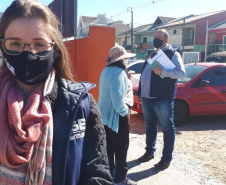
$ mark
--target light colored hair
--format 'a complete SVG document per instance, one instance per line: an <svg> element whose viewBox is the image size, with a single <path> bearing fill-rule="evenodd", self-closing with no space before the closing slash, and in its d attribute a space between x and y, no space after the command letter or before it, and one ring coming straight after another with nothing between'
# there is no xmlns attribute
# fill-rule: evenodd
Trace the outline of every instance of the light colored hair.
<svg viewBox="0 0 226 185"><path fill-rule="evenodd" d="M74 81L74 78L70 70L70 67L71 63L69 55L63 42L63 39L61 34L59 30L59 22L56 17L50 9L46 6L37 0L14 0L10 6L6 9L2 16L2 18L0 24L0 39L4 39L5 32L11 22L16 19L21 18L25 18L29 19L30 18L39 20L43 21L45 26L46 26L47 33L51 38L55 44L55 49L59 52L59 56L55 62L54 65L55 71L56 69L56 74L68 80ZM2 48L2 43L1 45L1 50Z"/></svg>

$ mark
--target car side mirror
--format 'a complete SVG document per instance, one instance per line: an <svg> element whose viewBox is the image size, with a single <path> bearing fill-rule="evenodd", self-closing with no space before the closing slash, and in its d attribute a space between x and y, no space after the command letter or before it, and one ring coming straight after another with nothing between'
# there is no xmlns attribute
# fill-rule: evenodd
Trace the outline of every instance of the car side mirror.
<svg viewBox="0 0 226 185"><path fill-rule="evenodd" d="M202 87L206 87L209 86L209 81L207 80L201 80L200 83L201 88Z"/></svg>

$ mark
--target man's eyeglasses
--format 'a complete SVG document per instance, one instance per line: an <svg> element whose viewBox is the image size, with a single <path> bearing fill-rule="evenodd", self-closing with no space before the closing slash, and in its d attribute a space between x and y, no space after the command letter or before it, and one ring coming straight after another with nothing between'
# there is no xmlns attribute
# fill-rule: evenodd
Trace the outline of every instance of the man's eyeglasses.
<svg viewBox="0 0 226 185"><path fill-rule="evenodd" d="M1 39L2 45L5 52L10 55L17 55L21 54L24 50L25 46L29 46L30 47L30 51L35 55L39 57L44 57L49 56L55 44L54 43L42 42L35 42L28 44L23 43L15 39Z"/></svg>

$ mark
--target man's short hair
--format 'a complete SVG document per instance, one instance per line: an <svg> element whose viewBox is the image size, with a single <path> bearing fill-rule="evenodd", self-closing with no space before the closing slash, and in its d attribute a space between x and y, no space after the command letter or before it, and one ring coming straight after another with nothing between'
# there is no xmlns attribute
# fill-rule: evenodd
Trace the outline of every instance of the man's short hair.
<svg viewBox="0 0 226 185"><path fill-rule="evenodd" d="M164 35L166 39L169 37L168 31L165 29L159 29L155 32L159 32L164 33Z"/></svg>

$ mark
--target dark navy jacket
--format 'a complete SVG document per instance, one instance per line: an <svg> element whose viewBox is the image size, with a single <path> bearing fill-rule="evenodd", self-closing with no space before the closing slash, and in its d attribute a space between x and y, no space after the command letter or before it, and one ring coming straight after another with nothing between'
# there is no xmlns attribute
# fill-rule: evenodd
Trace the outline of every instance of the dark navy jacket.
<svg viewBox="0 0 226 185"><path fill-rule="evenodd" d="M54 128L53 137L52 175L53 185L98 185L102 184L107 185L113 184L109 169L108 161L106 151L106 137L101 120L101 115L96 103L92 95L87 92L96 85L86 82L72 83L57 77L53 90L48 96L52 107Z"/></svg>
<svg viewBox="0 0 226 185"><path fill-rule="evenodd" d="M158 75L153 72L151 74L150 93L150 97L155 97L169 99L175 98L176 94L177 86L177 79L174 79L167 77L162 78ZM171 46L167 46L164 52L168 57L171 60L175 52L173 48ZM141 96L141 79L139 83L138 96ZM143 71L144 69L147 64L147 62L146 59L144 64ZM141 74L142 76L142 73Z"/></svg>

